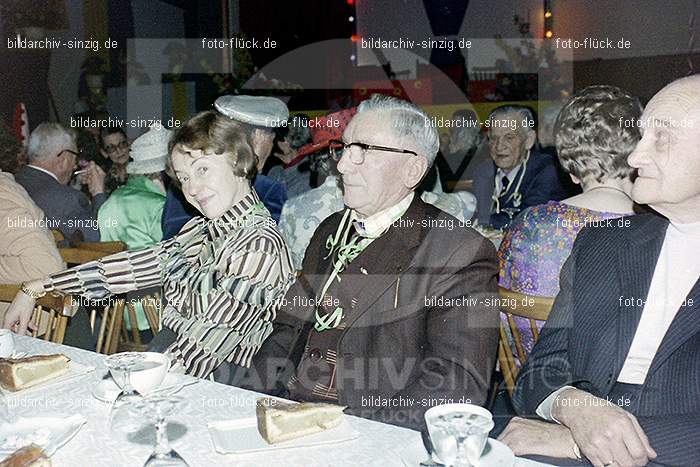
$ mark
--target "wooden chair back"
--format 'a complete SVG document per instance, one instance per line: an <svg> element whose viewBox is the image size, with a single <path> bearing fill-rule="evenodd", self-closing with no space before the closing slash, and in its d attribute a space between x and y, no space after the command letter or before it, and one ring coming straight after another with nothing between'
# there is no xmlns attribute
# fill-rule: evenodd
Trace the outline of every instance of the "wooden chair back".
<svg viewBox="0 0 700 467"><path fill-rule="evenodd" d="M553 298L530 295L512 291L499 287L499 292L501 308L501 312L505 314L520 365L524 365L527 358L527 354L522 343L522 336L513 317L519 317L527 319L535 342L539 339L539 332L536 321L546 321L552 308L554 300ZM512 394L519 371L519 367L516 362L503 321L500 321L500 333L498 359L501 372L509 394Z"/></svg>
<svg viewBox="0 0 700 467"><path fill-rule="evenodd" d="M160 331L161 327L162 306L160 289L142 296L135 300L129 299L126 305L131 330L127 328L125 320L122 325L122 334L120 350L125 351L147 351L148 344L142 342L140 333L137 324L137 304L140 306L144 313L150 329L154 336Z"/></svg>
<svg viewBox="0 0 700 467"><path fill-rule="evenodd" d="M54 240L56 243L64 241L65 239L64 235L60 231L56 229L53 229L51 230Z"/></svg>
<svg viewBox="0 0 700 467"><path fill-rule="evenodd" d="M110 355L118 351L120 340L120 332L122 327L125 305L125 299L122 295L118 297L112 297L108 300L110 304L101 308L101 310L93 309L91 313L91 324L94 328L99 315L99 329L97 335L96 353L101 353L106 355Z"/></svg>
<svg viewBox="0 0 700 467"><path fill-rule="evenodd" d="M76 242L74 246L79 249L89 250L96 251L101 251L109 254L124 251L126 250L126 243L119 241L110 241L106 242Z"/></svg>
<svg viewBox="0 0 700 467"><path fill-rule="evenodd" d="M61 296L52 294L49 294L37 300L36 305L32 313L30 320L37 325L37 329L31 333L32 337L37 337L55 343L62 344L64 339L69 317L74 314L77 306L75 300L70 296ZM20 289L20 285L14 284L2 284L0 287L0 301L5 302L11 302Z"/></svg>
<svg viewBox="0 0 700 467"><path fill-rule="evenodd" d="M125 300L122 295L108 298L109 305L94 307L90 310L90 323L94 333L99 318L99 328L97 332L97 342L96 353L111 354L118 352L120 333L125 305ZM64 248L59 248L59 252L66 263L70 265L77 265L100 259L110 254L126 250L126 245L122 242L78 242L76 247Z"/></svg>

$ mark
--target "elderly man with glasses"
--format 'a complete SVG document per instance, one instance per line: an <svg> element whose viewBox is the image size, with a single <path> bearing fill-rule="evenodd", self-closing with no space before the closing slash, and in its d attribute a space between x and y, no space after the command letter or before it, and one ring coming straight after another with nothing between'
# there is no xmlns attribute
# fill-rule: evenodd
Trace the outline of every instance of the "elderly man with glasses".
<svg viewBox="0 0 700 467"><path fill-rule="evenodd" d="M286 295L274 324L275 330L262 347L248 373L230 375L229 383L303 401L326 402L348 406L347 413L416 429L424 427L424 413L429 407L453 400L481 404L485 402L497 349L498 310L490 306L496 288L497 262L492 244L455 218L422 201L414 192L436 157L439 142L436 130L425 123L428 117L413 104L386 96L376 96L362 103L340 140L330 144L342 178L345 209L321 222L306 251L301 277Z"/></svg>
<svg viewBox="0 0 700 467"><path fill-rule="evenodd" d="M87 184L92 200L80 191L70 187L69 183L76 172L76 161L79 154L74 133L56 123L41 123L30 135L28 143L29 164L22 168L15 176L16 181L25 188L32 200L44 211L46 218L46 226L50 229L57 229L68 239L91 241L100 241L99 228L96 218L99 208L107 198L104 188L105 172L92 161L86 168L83 177Z"/></svg>

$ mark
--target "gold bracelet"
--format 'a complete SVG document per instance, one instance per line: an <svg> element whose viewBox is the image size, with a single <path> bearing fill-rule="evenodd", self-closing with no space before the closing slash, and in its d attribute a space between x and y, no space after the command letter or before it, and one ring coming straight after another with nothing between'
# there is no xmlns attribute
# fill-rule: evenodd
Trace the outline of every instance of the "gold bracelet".
<svg viewBox="0 0 700 467"><path fill-rule="evenodd" d="M27 286L23 283L22 282L20 289L23 293L29 296L35 300L36 300L46 295L46 291L38 292L33 291L26 287Z"/></svg>

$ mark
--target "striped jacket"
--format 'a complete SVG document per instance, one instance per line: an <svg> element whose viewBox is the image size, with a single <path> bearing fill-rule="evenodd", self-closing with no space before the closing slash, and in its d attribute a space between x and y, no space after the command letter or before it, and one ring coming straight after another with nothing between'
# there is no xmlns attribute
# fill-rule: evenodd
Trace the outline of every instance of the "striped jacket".
<svg viewBox="0 0 700 467"><path fill-rule="evenodd" d="M145 249L117 253L50 276L45 286L48 291L54 290L98 299L139 289L162 285L166 305L163 316L163 325L173 330L177 337L167 350L173 362L182 364L188 374L205 378L224 361L248 367L252 357L272 330L272 325L282 297L295 278L287 248L273 221L256 194L252 192L219 218L212 220L197 217L189 221L175 237Z"/></svg>

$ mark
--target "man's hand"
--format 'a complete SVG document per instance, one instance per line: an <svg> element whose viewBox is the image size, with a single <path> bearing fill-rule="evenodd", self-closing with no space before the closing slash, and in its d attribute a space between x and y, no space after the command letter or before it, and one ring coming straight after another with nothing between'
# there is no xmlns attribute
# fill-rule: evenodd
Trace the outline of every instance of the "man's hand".
<svg viewBox="0 0 700 467"><path fill-rule="evenodd" d="M548 422L514 417L509 423L498 439L509 447L516 456L527 455L538 455L562 459L567 458L576 459L575 443L570 430L564 426Z"/></svg>
<svg viewBox="0 0 700 467"><path fill-rule="evenodd" d="M643 466L656 457L656 453L652 448L646 435L633 415L606 400L594 396L587 392L572 388L564 391L557 397L552 407L552 416L570 429L574 439L582 454L589 459L594 466Z"/></svg>
<svg viewBox="0 0 700 467"><path fill-rule="evenodd" d="M105 177L106 175L102 168L100 167L92 161L87 165L87 171L85 175L85 179L88 186L88 189L92 197L104 192Z"/></svg>

